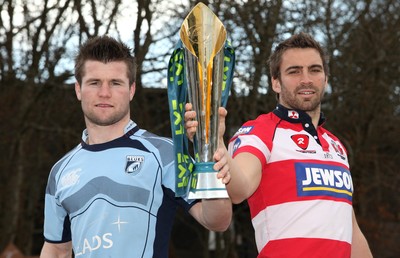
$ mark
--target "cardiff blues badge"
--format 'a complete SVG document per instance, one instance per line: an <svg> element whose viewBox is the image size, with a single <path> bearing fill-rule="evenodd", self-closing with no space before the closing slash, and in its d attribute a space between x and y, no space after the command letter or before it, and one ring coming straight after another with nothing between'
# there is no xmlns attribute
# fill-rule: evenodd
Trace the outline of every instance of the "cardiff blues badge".
<svg viewBox="0 0 400 258"><path fill-rule="evenodd" d="M144 161L144 156L130 155L129 154L126 158L126 163L125 172L128 174L137 174L140 170Z"/></svg>

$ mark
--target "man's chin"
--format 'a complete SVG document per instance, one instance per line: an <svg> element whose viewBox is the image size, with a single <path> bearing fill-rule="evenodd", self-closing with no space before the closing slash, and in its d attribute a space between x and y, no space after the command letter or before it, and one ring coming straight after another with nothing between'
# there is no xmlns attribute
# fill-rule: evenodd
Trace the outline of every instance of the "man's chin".
<svg viewBox="0 0 400 258"><path fill-rule="evenodd" d="M116 124L121 119L104 118L88 118L87 116L87 119L91 124L99 126L110 126Z"/></svg>
<svg viewBox="0 0 400 258"><path fill-rule="evenodd" d="M310 111L314 111L318 109L319 105L319 103L316 103L310 100L305 100L303 101L297 105L297 107L298 109L306 112Z"/></svg>

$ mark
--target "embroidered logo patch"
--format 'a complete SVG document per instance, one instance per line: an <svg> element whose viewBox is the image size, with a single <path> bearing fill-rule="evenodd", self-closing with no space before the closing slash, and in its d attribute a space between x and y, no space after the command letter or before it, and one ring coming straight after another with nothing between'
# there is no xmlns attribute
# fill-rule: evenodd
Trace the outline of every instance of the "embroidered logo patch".
<svg viewBox="0 0 400 258"><path fill-rule="evenodd" d="M126 173L131 174L137 174L140 170L144 161L144 156L130 155L129 154L126 158L127 160L125 170Z"/></svg>
<svg viewBox="0 0 400 258"><path fill-rule="evenodd" d="M343 160L345 160L346 159L344 150L340 144L332 140L331 143L332 146L336 152L339 157Z"/></svg>
<svg viewBox="0 0 400 258"><path fill-rule="evenodd" d="M299 114L298 112L293 110L289 110L288 113L288 117L294 119L299 119Z"/></svg>

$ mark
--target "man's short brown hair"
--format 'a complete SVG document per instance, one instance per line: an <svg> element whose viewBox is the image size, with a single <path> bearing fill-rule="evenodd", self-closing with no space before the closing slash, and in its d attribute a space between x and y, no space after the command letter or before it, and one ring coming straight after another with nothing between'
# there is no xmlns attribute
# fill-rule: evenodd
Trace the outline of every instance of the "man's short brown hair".
<svg viewBox="0 0 400 258"><path fill-rule="evenodd" d="M329 73L328 61L329 59L323 48L321 46L313 37L308 34L302 32L292 36L279 44L275 49L271 55L268 61L270 72L271 77L275 79L279 79L281 74L280 73L280 66L282 62L282 56L285 51L289 49L298 48L309 48L316 49L319 53L322 60L324 71L327 77Z"/></svg>
<svg viewBox="0 0 400 258"><path fill-rule="evenodd" d="M128 69L128 73L129 85L131 85L135 82L136 78L136 64L135 59L131 53L131 49L125 44L111 37L104 35L106 36L98 36L88 39L80 48L75 60L75 77L77 81L81 84L84 73L84 65L86 61L90 60L95 61L99 61L105 63L116 61L122 61L126 63Z"/></svg>

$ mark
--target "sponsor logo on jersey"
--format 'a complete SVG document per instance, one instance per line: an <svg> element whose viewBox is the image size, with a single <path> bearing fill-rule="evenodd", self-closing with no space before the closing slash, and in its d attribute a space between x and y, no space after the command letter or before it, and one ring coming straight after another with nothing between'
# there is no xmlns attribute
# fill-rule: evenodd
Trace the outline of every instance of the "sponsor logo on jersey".
<svg viewBox="0 0 400 258"><path fill-rule="evenodd" d="M298 152L302 153L315 154L316 152L316 150L295 150Z"/></svg>
<svg viewBox="0 0 400 258"><path fill-rule="evenodd" d="M253 128L253 126L247 126L239 128L237 132L236 132L234 136L242 135L243 134L247 134L251 132Z"/></svg>
<svg viewBox="0 0 400 258"><path fill-rule="evenodd" d="M129 174L133 174L133 175L137 174L140 170L144 161L144 156L132 155L128 155L126 158L127 161L126 162L125 172Z"/></svg>
<svg viewBox="0 0 400 258"><path fill-rule="evenodd" d="M309 136L305 134L295 134L297 135L292 135L291 138L296 145L302 149L300 150L295 150L298 152L304 153L315 154L316 152L316 150L307 150L307 149L309 145Z"/></svg>
<svg viewBox="0 0 400 258"><path fill-rule="evenodd" d="M299 113L296 111L292 110L288 110L288 117L292 119L299 119Z"/></svg>
<svg viewBox="0 0 400 258"><path fill-rule="evenodd" d="M107 233L96 234L96 235L83 238L83 239L79 246L77 246L76 250L75 257L82 256L87 256L94 252L98 250L104 249L108 249L112 248L114 243L116 240L111 232L107 232ZM128 222L123 220L122 221L119 215L118 216L115 222L110 223L115 226L120 234L122 230L123 225L128 224Z"/></svg>
<svg viewBox="0 0 400 258"><path fill-rule="evenodd" d="M239 148L241 144L241 140L238 138L237 138L234 143L233 146L233 152L234 152Z"/></svg>
<svg viewBox="0 0 400 258"><path fill-rule="evenodd" d="M291 136L292 140L296 143L297 146L304 150L306 150L308 148L309 142L309 136L305 134L296 134Z"/></svg>
<svg viewBox="0 0 400 258"><path fill-rule="evenodd" d="M121 227L123 224L127 224L129 222L125 221L122 221L119 215L118 214L118 219L114 222L112 224L117 226L118 228L118 232L121 232Z"/></svg>
<svg viewBox="0 0 400 258"><path fill-rule="evenodd" d="M352 202L353 186L351 175L349 171L343 167L323 164L311 163L296 163L295 165L298 196L327 196L344 199Z"/></svg>
<svg viewBox="0 0 400 258"><path fill-rule="evenodd" d="M93 252L94 252L99 249L108 249L112 247L113 246L113 242L111 238L112 237L112 233L106 233L102 235L96 235L90 238L86 238L83 240L82 247L77 247L75 251L75 257L78 257L84 255L88 255Z"/></svg>

